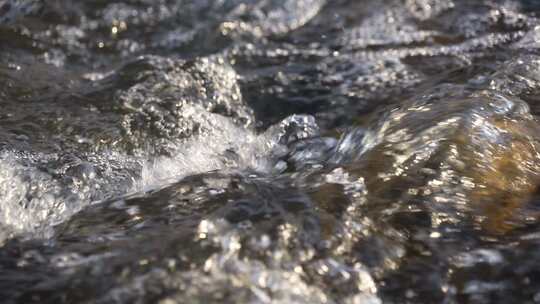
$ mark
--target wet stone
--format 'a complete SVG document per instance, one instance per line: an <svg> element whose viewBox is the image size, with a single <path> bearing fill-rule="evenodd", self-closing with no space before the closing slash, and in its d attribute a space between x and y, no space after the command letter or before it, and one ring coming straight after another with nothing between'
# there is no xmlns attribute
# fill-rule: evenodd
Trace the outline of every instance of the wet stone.
<svg viewBox="0 0 540 304"><path fill-rule="evenodd" d="M383 114L375 123L376 127L361 133L362 137L354 137L354 133L345 135L336 149L341 155L338 162L349 161L353 170L363 176L372 195L381 196L385 199L394 199L402 204L407 201L420 199L432 214L433 225L466 220L460 216L481 215L484 228L494 232L505 231L514 225L520 225L520 209L524 207L535 192L538 184L538 123L529 112L528 106L521 100L489 91L468 91L465 87L447 86L406 102L399 107Z"/></svg>
<svg viewBox="0 0 540 304"><path fill-rule="evenodd" d="M67 1L0 0L0 297L5 303L414 303L538 303L540 286L539 197L539 33L538 4L525 0L200 0Z"/></svg>

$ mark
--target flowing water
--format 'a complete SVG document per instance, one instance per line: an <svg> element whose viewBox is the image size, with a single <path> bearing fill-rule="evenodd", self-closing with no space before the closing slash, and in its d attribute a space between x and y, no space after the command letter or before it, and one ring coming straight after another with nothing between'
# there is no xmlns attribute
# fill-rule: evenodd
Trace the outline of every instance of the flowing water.
<svg viewBox="0 0 540 304"><path fill-rule="evenodd" d="M0 302L10 303L540 303L540 110L540 2L531 0L86 0L0 0Z"/></svg>

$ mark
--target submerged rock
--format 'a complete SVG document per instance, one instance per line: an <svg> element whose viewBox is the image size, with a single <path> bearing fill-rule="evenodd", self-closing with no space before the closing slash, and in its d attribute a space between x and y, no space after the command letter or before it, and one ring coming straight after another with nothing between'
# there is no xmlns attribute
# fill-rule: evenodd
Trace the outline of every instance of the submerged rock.
<svg viewBox="0 0 540 304"><path fill-rule="evenodd" d="M12 230L7 234L32 233L38 232L42 236L50 235L52 225L61 222L91 202L147 187L162 179L221 168L240 166L249 163L256 168L258 159L262 162L266 152L260 151L257 157L242 151L247 142L255 140L256 136L250 129L252 112L245 106L236 81L238 75L218 57L185 61L149 56L140 58L94 80L79 80L70 86L67 92L60 92L61 88L46 88L44 96L17 96L17 90L26 84L10 79L11 88L2 100L4 118L0 121L1 163L3 174L0 178L2 205L0 209L1 222ZM229 148L229 154L238 153L238 160L234 161L224 156ZM232 138L244 133L244 140L238 142ZM207 147L209 141L216 141L218 137L221 143ZM155 172L159 165L165 163L171 168L160 167L162 172ZM174 156L176 161L167 161L160 158Z"/></svg>
<svg viewBox="0 0 540 304"><path fill-rule="evenodd" d="M6 303L183 303L187 302L314 303L531 303L538 300L540 252L538 210L538 92L538 10L531 0L332 0L190 0L70 1L0 0L0 298Z"/></svg>
<svg viewBox="0 0 540 304"><path fill-rule="evenodd" d="M124 66L108 77L96 83L98 90L87 94L99 100L94 105L104 113L114 113L118 115L116 122L121 137L109 139L115 146L119 146L129 151L145 150L150 153L167 153L167 148L175 141L209 131L204 113L208 112L230 117L240 126L247 126L251 124L252 118L251 110L245 105L237 83L237 74L219 57L199 59L187 62L151 56L142 58ZM125 84L127 89L114 91L112 102L99 96L110 87L117 89Z"/></svg>
<svg viewBox="0 0 540 304"><path fill-rule="evenodd" d="M2 129L0 141L4 146L19 150L57 153L61 151L67 151L79 153L111 150L132 154L155 154L166 153L168 145L177 140L205 132L205 113L213 113L233 118L239 126L248 126L253 118L251 112L244 103L237 82L237 75L220 57L204 58L191 61L177 60L153 56L139 58L105 75L94 75L98 79L84 80L79 76L67 87L48 87L45 80L43 96L27 96L19 93L26 85L22 80L10 78L7 82L9 89L3 100L4 116L0 125ZM59 80L69 75L58 75ZM17 76L20 72L14 71L12 75ZM31 85L32 90L39 89Z"/></svg>
<svg viewBox="0 0 540 304"><path fill-rule="evenodd" d="M339 163L348 162L350 170L364 177L369 192L373 199L385 201L402 210L413 204L429 211L433 228L449 223L454 223L464 220L478 221L484 229L494 233L503 232L526 223L526 219L521 213L535 192L540 181L539 171L540 160L538 152L539 138L539 125L529 112L529 108L523 101L491 91L472 91L460 86L443 86L410 100L376 119L374 126L359 134L352 132L345 135L338 146L335 161Z"/></svg>
<svg viewBox="0 0 540 304"><path fill-rule="evenodd" d="M270 299L279 303L304 303L306 299L314 303L339 303L346 294L346 302L355 303L361 299L367 303L380 303L373 280L362 263L349 264L337 257L315 254L322 243L319 220L309 197L286 185L257 175L247 176L215 173L190 176L168 187L105 202L85 209L56 229L55 242L46 252L36 244L11 242L6 245L12 256L1 256L0 259L16 259L18 266L4 266L8 273L15 272L20 267L41 274L33 278L23 276L9 280L5 286L11 288L9 293L1 292L8 301L38 301L42 303L66 303L83 299L98 302L160 301L179 302L190 301L193 297L213 303L232 302L264 302ZM31 247L41 252L35 259L24 255ZM111 269L124 268L121 278ZM76 278L86 273L84 281Z"/></svg>

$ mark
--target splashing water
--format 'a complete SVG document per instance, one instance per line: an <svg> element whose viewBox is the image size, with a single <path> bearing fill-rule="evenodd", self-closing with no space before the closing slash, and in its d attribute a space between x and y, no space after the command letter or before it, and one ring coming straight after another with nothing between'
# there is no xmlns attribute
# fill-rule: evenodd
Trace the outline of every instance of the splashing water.
<svg viewBox="0 0 540 304"><path fill-rule="evenodd" d="M0 0L0 298L7 303L533 303L540 299L537 269L540 262L538 187L540 183L540 125L538 121L540 85L539 6L532 0L414 0L354 1L350 0L88 1Z"/></svg>

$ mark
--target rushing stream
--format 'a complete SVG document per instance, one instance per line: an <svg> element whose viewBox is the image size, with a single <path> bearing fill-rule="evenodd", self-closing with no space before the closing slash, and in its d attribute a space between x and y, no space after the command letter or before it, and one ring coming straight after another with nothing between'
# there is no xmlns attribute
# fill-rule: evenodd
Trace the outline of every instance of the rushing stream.
<svg viewBox="0 0 540 304"><path fill-rule="evenodd" d="M336 303L353 304L408 303L540 303L540 21L540 0L4 0L0 0L0 303Z"/></svg>

